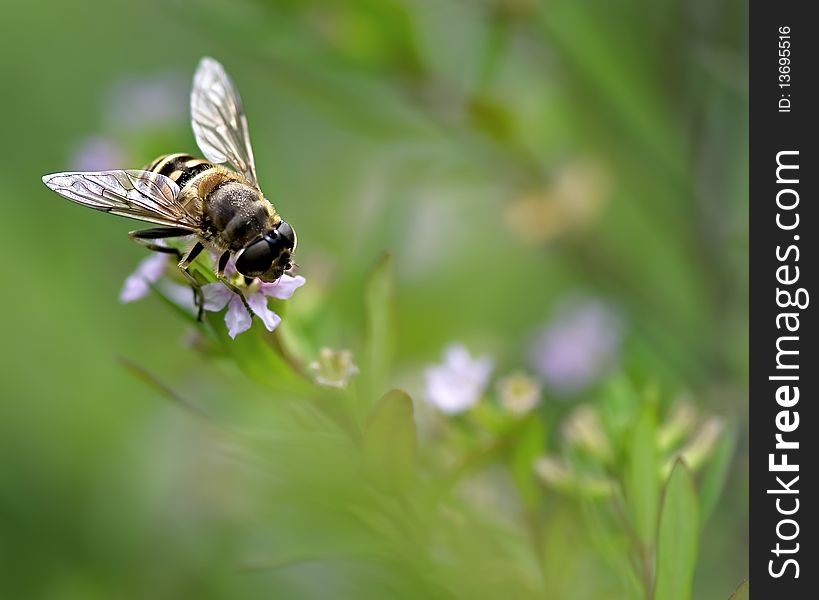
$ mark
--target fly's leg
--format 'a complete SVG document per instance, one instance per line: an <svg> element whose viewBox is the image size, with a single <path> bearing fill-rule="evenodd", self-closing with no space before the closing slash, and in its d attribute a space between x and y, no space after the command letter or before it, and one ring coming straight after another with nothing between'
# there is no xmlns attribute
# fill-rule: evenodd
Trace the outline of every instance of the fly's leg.
<svg viewBox="0 0 819 600"><path fill-rule="evenodd" d="M219 257L216 274L218 278L228 289L241 298L246 310L247 310L252 319L253 313L249 306L245 297L241 290L233 284L225 277L224 272L230 257L230 251L226 251Z"/></svg>
<svg viewBox="0 0 819 600"><path fill-rule="evenodd" d="M189 271L190 265L197 257L205 247L198 241L179 262L178 267L182 273L192 286L194 297L194 302L197 309L197 319L201 322L203 318L204 302L204 296L201 285Z"/></svg>
<svg viewBox="0 0 819 600"><path fill-rule="evenodd" d="M241 290L228 279L225 277L224 272L230 258L230 251L224 251L218 260L216 274L219 281L232 292L238 296L242 301L244 306L248 313L252 318L254 314Z"/></svg>
<svg viewBox="0 0 819 600"><path fill-rule="evenodd" d="M219 279L224 285L241 299L245 308L251 317L252 318L254 314L251 309L244 295L241 290L227 279L223 277Z"/></svg>
<svg viewBox="0 0 819 600"><path fill-rule="evenodd" d="M182 253L178 249L161 245L148 240L154 240L191 235L193 232L189 229L173 227L158 227L142 230L132 231L128 234L130 238L142 246L152 251L175 255L180 261L182 258Z"/></svg>
<svg viewBox="0 0 819 600"><path fill-rule="evenodd" d="M216 274L220 280L224 278L224 272L228 263L230 256L230 251L225 251L220 257L218 261L218 265Z"/></svg>
<svg viewBox="0 0 819 600"><path fill-rule="evenodd" d="M192 231L186 228L168 227L158 227L149 229L133 231L129 232L129 237L142 246L152 251L174 255L178 261L178 266L183 275L190 284L193 290L195 305L197 309L197 317L201 322L203 313L204 296L201 289L201 285L189 271L189 265L203 250L202 244L198 241L187 254L183 254L179 249L158 244L149 240L153 240L192 235Z"/></svg>

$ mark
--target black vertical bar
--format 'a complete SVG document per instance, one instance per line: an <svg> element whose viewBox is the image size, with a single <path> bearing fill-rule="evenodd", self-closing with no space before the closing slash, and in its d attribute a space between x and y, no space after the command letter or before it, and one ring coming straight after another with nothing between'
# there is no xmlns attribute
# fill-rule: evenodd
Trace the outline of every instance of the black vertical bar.
<svg viewBox="0 0 819 600"><path fill-rule="evenodd" d="M770 0L752 4L750 16L750 374L750 585L755 598L774 599L819 598L819 584L813 581L819 569L815 512L819 511L815 466L819 460L819 364L816 351L819 332L812 302L819 302L815 283L819 274L817 261L819 176L812 115L819 107L815 81L819 73L819 29L808 13L809 2L777 2Z"/></svg>

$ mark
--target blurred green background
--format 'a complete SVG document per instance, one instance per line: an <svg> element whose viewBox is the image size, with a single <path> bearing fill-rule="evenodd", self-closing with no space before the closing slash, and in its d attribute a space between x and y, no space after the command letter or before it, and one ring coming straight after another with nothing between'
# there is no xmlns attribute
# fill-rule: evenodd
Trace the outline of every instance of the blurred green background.
<svg viewBox="0 0 819 600"><path fill-rule="evenodd" d="M561 303L576 296L599 298L620 315L623 331L615 366L637 380L657 383L670 397L686 391L706 411L725 415L747 430L747 5L739 1L625 0L284 0L11 3L4 8L0 30L6 51L0 55L3 76L4 292L0 298L3 339L0 363L0 596L6 598L111 598L362 597L403 597L390 584L390 568L311 565L275 570L238 568L251 539L269 537L284 545L294 536L261 518L251 527L241 485L232 483L238 463L233 446L122 368L119 358L135 361L175 389L242 423L266 423L269 399L237 377L235 368L192 351L185 325L155 297L123 306L116 300L123 281L145 253L124 235L134 224L74 206L44 189L41 174L86 166L138 168L163 152L195 151L186 96L197 60L205 54L221 60L243 93L262 189L299 233L298 263L309 283L293 301L322 345L356 348L360 340L362 283L383 249L394 255L398 329L396 381L419 397L424 365L438 360L442 347L456 339L495 358L499 372L530 367L530 345ZM746 574L747 472L744 436L721 504L703 535L695 598L724 598ZM592 385L568 396L546 390L556 415L596 394ZM555 547L577 540L570 520L554 517ZM572 572L585 579L596 568L580 550ZM589 588L569 597L616 597Z"/></svg>

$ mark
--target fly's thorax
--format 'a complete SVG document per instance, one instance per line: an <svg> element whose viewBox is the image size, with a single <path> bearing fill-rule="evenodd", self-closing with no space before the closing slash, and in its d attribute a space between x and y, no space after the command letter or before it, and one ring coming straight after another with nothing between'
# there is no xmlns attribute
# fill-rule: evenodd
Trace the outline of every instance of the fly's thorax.
<svg viewBox="0 0 819 600"><path fill-rule="evenodd" d="M203 173L192 180L191 184L196 185L199 197L203 199L203 230L219 244L233 251L238 251L264 232L270 230L279 220L269 203L256 188L246 183L242 177L228 170L221 168Z"/></svg>

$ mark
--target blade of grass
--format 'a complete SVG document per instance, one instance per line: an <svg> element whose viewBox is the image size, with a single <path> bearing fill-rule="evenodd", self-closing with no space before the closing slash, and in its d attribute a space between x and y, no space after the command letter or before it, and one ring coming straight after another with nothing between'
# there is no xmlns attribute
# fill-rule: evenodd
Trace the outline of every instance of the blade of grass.
<svg viewBox="0 0 819 600"><path fill-rule="evenodd" d="M729 470L736 442L736 430L729 427L723 434L703 474L700 489L700 505L701 525L704 525L716 506L723 489Z"/></svg>
<svg viewBox="0 0 819 600"><path fill-rule="evenodd" d="M677 460L666 485L659 525L656 576L653 600L690 600L696 561L699 532L698 501L691 473L682 460Z"/></svg>
<svg viewBox="0 0 819 600"><path fill-rule="evenodd" d="M211 423L213 422L212 416L206 412L203 408L179 395L175 391L146 369L129 359L122 357L118 357L117 360L124 369L156 391L162 396L191 414L204 419Z"/></svg>
<svg viewBox="0 0 819 600"><path fill-rule="evenodd" d="M729 600L749 600L749 581L746 579L740 584L734 592L729 598Z"/></svg>

